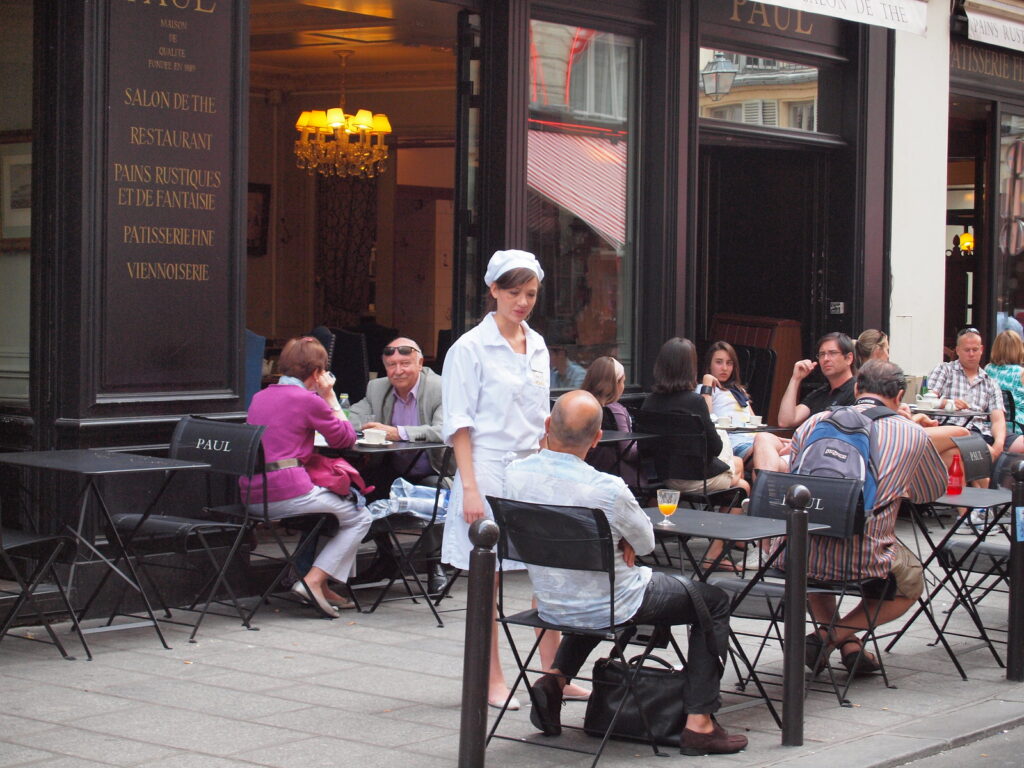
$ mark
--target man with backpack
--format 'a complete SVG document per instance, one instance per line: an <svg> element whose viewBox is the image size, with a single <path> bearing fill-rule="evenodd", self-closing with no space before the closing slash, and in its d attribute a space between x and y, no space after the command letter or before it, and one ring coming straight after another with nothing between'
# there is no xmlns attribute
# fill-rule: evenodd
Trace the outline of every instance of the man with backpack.
<svg viewBox="0 0 1024 768"><path fill-rule="evenodd" d="M947 470L923 428L897 412L905 387L905 376L899 367L887 361L870 360L857 372L854 405L825 411L809 418L795 433L792 445L792 472L863 478L866 520L863 535L848 540L811 536L808 543L808 579L824 581L874 580L863 586L864 599L827 635L824 628L831 623L836 609L835 596L808 594L809 612L822 628L806 638L806 661L816 671L824 666L827 656L838 647L843 664L854 675L872 674L880 669L877 659L865 651L856 632L869 628L868 616L876 627L900 617L916 602L923 589L923 564L896 538L895 529L901 499L922 503L934 500L946 492Z"/></svg>

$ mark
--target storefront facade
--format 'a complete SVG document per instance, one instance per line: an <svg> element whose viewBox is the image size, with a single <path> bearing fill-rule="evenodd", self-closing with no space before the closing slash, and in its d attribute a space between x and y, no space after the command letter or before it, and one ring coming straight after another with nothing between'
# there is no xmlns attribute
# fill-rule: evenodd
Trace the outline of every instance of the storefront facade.
<svg viewBox="0 0 1024 768"><path fill-rule="evenodd" d="M418 0L451 14L454 77L447 116L413 142L396 130L396 173L382 175L368 194L376 203L364 262L371 285L345 291L362 297L354 315L371 306L386 327L415 316L429 351L446 323L456 335L480 317L485 259L496 248L521 247L537 251L549 275L534 324L583 365L598 354L615 354L626 363L631 384L649 385L654 357L664 338L678 334L704 339L721 313L797 320L804 347L824 331L888 327L892 34L884 28L746 0L557 2L518 0L454 3ZM25 0L15 5L29 15L33 65L19 74L21 90L33 92L27 124L2 126L32 145L30 230L5 239L2 270L30 296L19 316L4 316L11 348L27 351L21 377L4 361L0 444L4 449L164 445L176 417L189 412L236 419L243 410L244 327L277 339L305 332L317 321L332 286L323 286L321 202L333 188L294 169L292 111L304 97L275 86L259 58L274 36L268 2L236 0L116 0L76 3ZM401 266L392 233L425 208L440 246L423 281ZM267 254L247 255L247 207L252 183L272 189ZM450 187L412 174L412 158L450 157ZM700 73L716 58L736 67L730 91L709 93ZM428 283L430 298L414 311L406 297Z"/></svg>

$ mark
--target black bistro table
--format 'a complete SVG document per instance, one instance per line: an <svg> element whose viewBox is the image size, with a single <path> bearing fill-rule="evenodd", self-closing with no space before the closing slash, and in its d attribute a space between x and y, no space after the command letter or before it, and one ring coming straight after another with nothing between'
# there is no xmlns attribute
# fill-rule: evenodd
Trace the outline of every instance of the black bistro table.
<svg viewBox="0 0 1024 768"><path fill-rule="evenodd" d="M78 542L104 563L108 571L97 585L80 611L80 622L111 574L118 576L142 598L148 618L136 622L113 624L111 616L105 625L82 629L83 634L152 626L165 649L169 648L130 558L125 556L125 544L113 523L111 512L101 488L100 480L106 477L145 473L164 473L164 478L159 490L146 507L144 517L149 515L155 508L175 473L186 470L208 469L209 465L203 462L163 458L110 450L92 449L73 449L46 451L0 453L0 463L21 468L77 475L84 480L75 502L78 511L76 527L66 526ZM113 548L113 560L96 547L91 534L90 516L98 513L105 526ZM68 584L69 593L73 585L76 566L80 561L77 556L71 566ZM124 569L119 566L123 559Z"/></svg>
<svg viewBox="0 0 1024 768"><path fill-rule="evenodd" d="M714 511L679 508L670 518L671 526L657 525L665 519L657 507L643 509L654 525L655 537L669 537L678 539L682 559L684 553L699 580L707 581L724 557L731 543L749 543L768 538L786 537L786 520L756 516L738 515ZM777 724L782 728L782 721L755 668L756 659L752 661L743 649L734 630L730 629L733 654L747 670L748 679L753 682L758 691L758 696L742 695L764 701ZM782 552L783 547L779 547L770 558L765 558L750 578L736 582L743 585L739 590L731 590L731 610L735 610L759 582L763 581L768 571ZM724 541L722 553L703 571L689 547L689 542L692 537ZM830 526L818 523L807 523L808 534L824 530ZM788 652L796 654L796 664L802 665L803 645ZM751 705L740 704L724 708L722 712L731 711Z"/></svg>
<svg viewBox="0 0 1024 768"><path fill-rule="evenodd" d="M939 566L941 576L918 600L918 607L885 648L889 652L922 614L928 619L937 636L937 641L941 644L963 680L968 680L966 673L946 638L946 634L958 634L945 629L946 624L939 625L933 607L935 600L946 589L957 603L963 606L978 632L978 637L989 650L1000 667L1005 666L993 644L981 616L976 609L959 569L985 541L986 537L998 528L1007 535L1001 524L1002 518L1010 511L1012 504L1012 492L1003 488L983 488L965 487L960 494L942 496L932 502L921 504L908 504L912 519L929 552L918 551L926 577L933 562ZM987 522L977 529L969 523L970 513L955 516L953 521L942 537L936 540L927 526L927 517L938 519L939 509L943 507L982 509L989 511ZM948 547L953 537L961 534L968 525L971 529L963 547L954 554Z"/></svg>

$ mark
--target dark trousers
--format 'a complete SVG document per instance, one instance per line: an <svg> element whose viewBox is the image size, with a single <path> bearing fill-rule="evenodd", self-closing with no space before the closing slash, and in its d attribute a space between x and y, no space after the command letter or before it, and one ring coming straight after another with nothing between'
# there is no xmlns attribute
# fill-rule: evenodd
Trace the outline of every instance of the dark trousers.
<svg viewBox="0 0 1024 768"><path fill-rule="evenodd" d="M694 581L694 587L702 596L711 616L713 633L717 647L714 651L709 647L708 636L699 627L691 626L687 656L688 683L684 694L686 711L690 714L711 714L720 708L719 684L724 668L719 659L724 662L729 636L730 599L720 588ZM698 618L688 593L679 581L663 573L654 572L640 607L632 619L638 623L671 625L694 624ZM600 640L594 637L564 633L555 658L554 667L570 679L576 675Z"/></svg>

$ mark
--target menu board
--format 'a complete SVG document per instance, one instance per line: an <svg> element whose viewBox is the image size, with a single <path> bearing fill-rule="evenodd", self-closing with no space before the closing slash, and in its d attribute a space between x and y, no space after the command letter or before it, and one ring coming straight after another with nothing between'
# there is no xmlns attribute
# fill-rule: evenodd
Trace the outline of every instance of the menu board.
<svg viewBox="0 0 1024 768"><path fill-rule="evenodd" d="M232 40L234 0L111 0L109 7L109 47L105 166L103 170L105 203L105 251L103 260L100 394L122 392L172 392L186 390L222 390L229 386L236 351L236 234L232 230L237 190L233 159L243 137L232 133L237 107L232 98L237 81Z"/></svg>

